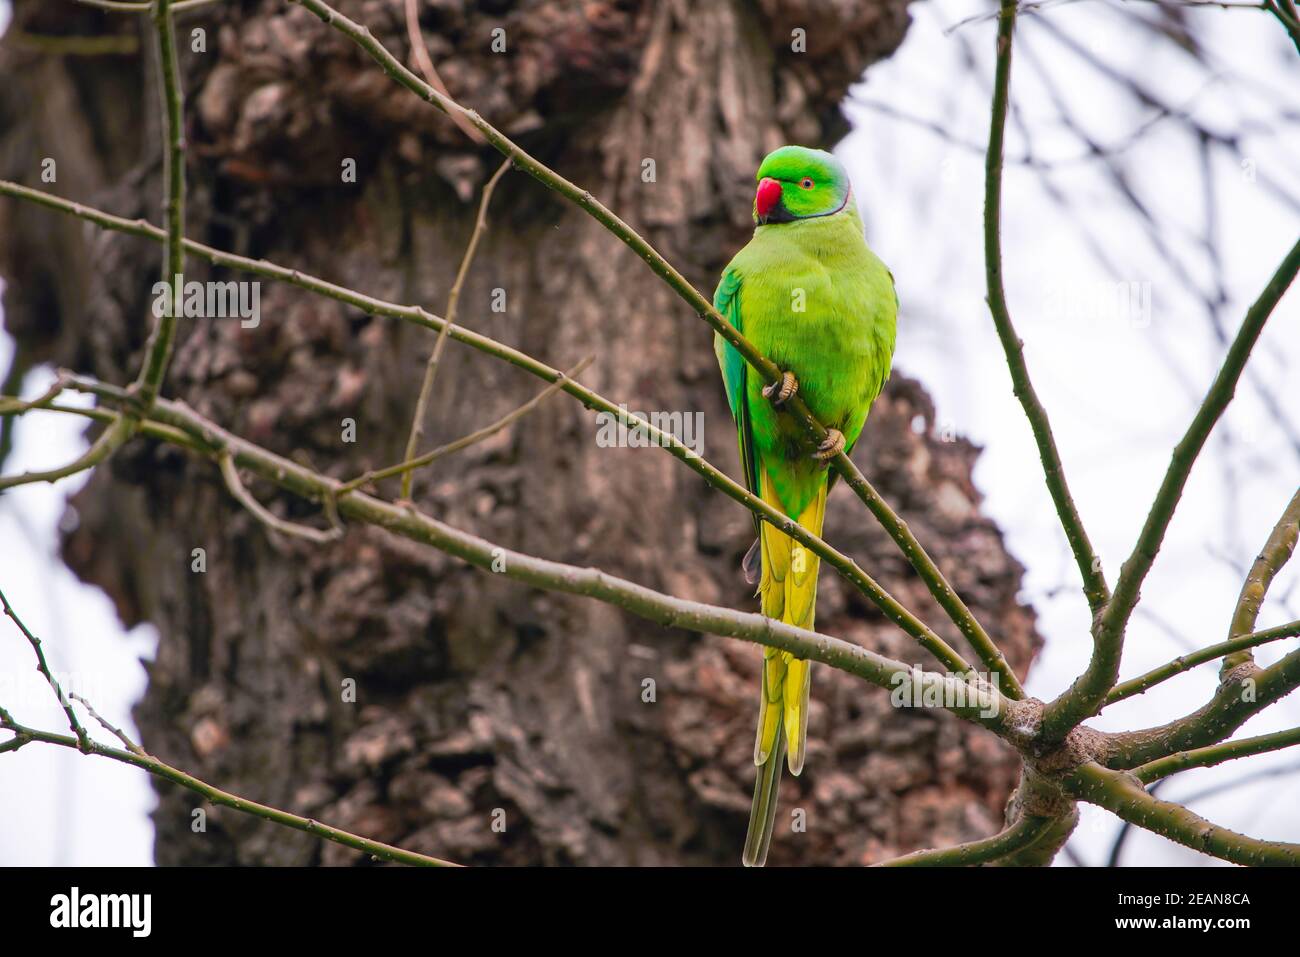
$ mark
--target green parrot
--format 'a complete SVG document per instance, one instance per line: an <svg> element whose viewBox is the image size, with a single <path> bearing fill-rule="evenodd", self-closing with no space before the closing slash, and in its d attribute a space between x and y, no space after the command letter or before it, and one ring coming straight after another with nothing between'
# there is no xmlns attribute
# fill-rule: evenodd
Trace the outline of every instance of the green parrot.
<svg viewBox="0 0 1300 957"><path fill-rule="evenodd" d="M820 536L830 482L826 465L840 450L852 450L888 375L895 343L898 302L891 273L867 246L847 172L830 152L786 145L767 155L757 172L753 237L724 270L713 300L718 312L784 372L781 382L768 387L726 340L715 335L715 349L738 432L741 462L750 491L810 531ZM800 775L805 759L811 663L770 647L764 653L754 760L758 770L743 859L746 866L763 866L771 842L783 756L792 774ZM785 534L755 517L758 539L743 561L748 582L757 585L763 615L813 630L819 559ZM779 409L797 391L829 433L827 441L810 454L803 426Z"/></svg>

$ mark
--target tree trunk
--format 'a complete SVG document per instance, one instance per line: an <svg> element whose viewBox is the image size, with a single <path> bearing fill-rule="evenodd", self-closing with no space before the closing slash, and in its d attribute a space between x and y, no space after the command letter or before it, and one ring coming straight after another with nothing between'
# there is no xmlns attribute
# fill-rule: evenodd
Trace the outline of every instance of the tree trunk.
<svg viewBox="0 0 1300 957"><path fill-rule="evenodd" d="M161 633L146 695L135 711L146 749L224 788L388 842L473 864L730 864L738 861L755 772L751 758L760 654L752 645L655 627L597 602L533 591L367 526L326 547L275 537L230 499L211 463L138 439L97 472L72 504L80 521L63 546L68 565L112 596L126 624L149 620ZM784 142L831 144L846 129L836 104L868 64L896 49L909 23L904 1L710 0L575 2L437 0L419 4L425 44L451 94L618 211L705 291L749 233L754 169L766 151ZM390 80L352 44L296 5L221 3L178 18L187 114L190 237L441 313L473 221L478 188L501 160ZM657 449L603 447L594 415L557 395L513 428L419 474L414 499L433 516L511 548L608 570L683 597L757 610L738 563L753 535L749 515ZM702 413L705 456L736 475L738 457L706 325L604 229L518 171L501 181L458 320L565 369L594 352L583 381L635 410ZM248 438L344 478L400 460L432 333L268 282L257 329L230 319L184 320L165 390ZM1019 765L1008 748L937 710L894 710L886 694L826 667L814 673L807 769L784 783L773 864L861 864L920 846L973 838L996 830ZM17 1L13 28L35 34L116 32L141 38L140 56L60 58L7 47L0 56L0 172L122 215L162 221L157 89L149 19ZM141 362L160 248L13 202L0 206L5 318L26 363L54 362L125 383ZM873 412L855 458L926 545L1023 675L1038 645L1032 612L1016 602L1021 570L980 508L970 477L977 449L933 432L933 408L920 385L897 374ZM356 864L357 853L221 809L209 809L206 834L191 831L195 795L159 784L157 863ZM519 405L542 384L511 367L449 342L433 391L424 447L462 435ZM942 616L897 549L846 489L829 506L828 537L934 625ZM823 572L818 623L828 632L907 660L925 661L912 642L830 571ZM338 3L409 64L402 0ZM252 492L286 517L311 516L310 506L254 483ZM241 279L191 260L186 279ZM41 158L57 159L57 184L40 184ZM192 572L194 548L205 549L206 572ZM357 161L357 182L341 181L347 158ZM194 29L205 30L206 52L193 52ZM860 191L864 207L891 200Z"/></svg>

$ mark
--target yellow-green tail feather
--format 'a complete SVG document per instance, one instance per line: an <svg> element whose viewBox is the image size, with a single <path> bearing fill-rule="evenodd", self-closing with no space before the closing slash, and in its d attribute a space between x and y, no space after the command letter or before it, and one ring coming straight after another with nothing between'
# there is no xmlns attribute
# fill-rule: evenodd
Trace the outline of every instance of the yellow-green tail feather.
<svg viewBox="0 0 1300 957"><path fill-rule="evenodd" d="M742 860L746 867L762 867L765 863L772 836L782 764L785 748L785 737L781 730L782 710L776 707L773 712L776 716L776 746L769 760L759 765L747 834Z"/></svg>
<svg viewBox="0 0 1300 957"><path fill-rule="evenodd" d="M759 714L754 753L758 771L743 861L748 866L763 866L772 834L782 759L786 759L791 773L797 776L802 769L806 752L808 704L812 663L776 649L765 648ZM819 561L817 556L777 529L765 523L760 528L762 571L759 587L763 615L810 630L814 627L816 590ZM827 488L824 481L817 495L798 517L798 524L819 535L823 525ZM761 497L776 508L785 510L772 491L769 477L764 473L761 480Z"/></svg>

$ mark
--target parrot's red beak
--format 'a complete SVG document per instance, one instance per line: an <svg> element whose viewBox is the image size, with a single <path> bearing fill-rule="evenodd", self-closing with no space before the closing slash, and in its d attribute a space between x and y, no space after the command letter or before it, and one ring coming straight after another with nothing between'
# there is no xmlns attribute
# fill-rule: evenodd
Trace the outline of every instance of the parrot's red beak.
<svg viewBox="0 0 1300 957"><path fill-rule="evenodd" d="M782 188L780 182L775 179L768 177L761 180L758 185L755 200L755 213L759 220L765 220L780 201L782 197Z"/></svg>

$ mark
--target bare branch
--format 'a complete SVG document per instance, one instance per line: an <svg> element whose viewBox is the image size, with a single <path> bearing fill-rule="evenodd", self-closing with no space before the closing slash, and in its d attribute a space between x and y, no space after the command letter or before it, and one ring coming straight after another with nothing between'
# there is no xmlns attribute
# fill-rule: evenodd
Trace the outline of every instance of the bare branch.
<svg viewBox="0 0 1300 957"><path fill-rule="evenodd" d="M162 77L161 88L167 131L167 142L164 147L164 176L167 192L165 207L168 224L164 246L163 280L171 284L183 269L184 161L183 100L180 87L170 0L156 0L149 8L153 10ZM52 482L98 465L114 454L135 432L139 411L134 403L77 459L61 468L0 479L0 490L34 482ZM176 317L172 313L175 296L171 296L151 334L146 357L136 382L139 403L147 410L157 393L169 359L175 332Z"/></svg>
<svg viewBox="0 0 1300 957"><path fill-rule="evenodd" d="M0 716L0 726L15 733L15 738L0 747L0 753L34 742L78 749L87 754L106 758L137 767L196 793L215 805L226 807L367 853L377 859L416 866L455 867L454 863L373 840L221 790L142 751L122 750L91 741L84 748L72 737L31 728Z"/></svg>
<svg viewBox="0 0 1300 957"><path fill-rule="evenodd" d="M31 742L39 742L76 749L85 754L101 756L138 767L204 796L209 801L366 852L379 859L420 866L457 866L446 861L378 842L222 791L149 755L123 731L103 718L85 698L74 693L67 697L47 667L40 640L25 626L1 591L0 604L27 638L37 656L39 668L54 691L64 709L75 737L42 731L18 723L6 709L0 706L0 728L13 732L14 738L0 745L0 754L18 749ZM107 747L89 738L70 706L69 698L79 701L93 718L122 742L126 751Z"/></svg>
<svg viewBox="0 0 1300 957"><path fill-rule="evenodd" d="M94 467L107 459L130 438L135 429L135 425L128 415L117 415L109 426L84 453L71 463L51 470L28 472L13 476L0 476L0 491L22 485L43 482L51 483Z"/></svg>
<svg viewBox="0 0 1300 957"><path fill-rule="evenodd" d="M1288 33L1296 47L1298 53L1300 53L1300 14L1293 0L1263 0L1261 7L1270 13L1281 23Z"/></svg>
<svg viewBox="0 0 1300 957"><path fill-rule="evenodd" d="M3 408L3 414L22 414L28 411L45 407L52 403L66 388L66 379L58 374L48 389L40 396L32 400L25 401L15 398L7 398L0 401L0 408Z"/></svg>
<svg viewBox="0 0 1300 957"><path fill-rule="evenodd" d="M178 317L174 314L175 304L180 299L180 290L172 288L184 271L185 161L184 110L170 0L156 0L152 6L161 76L160 84L165 125L164 161L166 238L164 245L162 280L172 292L150 336L146 358L135 383L141 403L146 411L158 393L170 359Z"/></svg>
<svg viewBox="0 0 1300 957"><path fill-rule="evenodd" d="M1130 775L1108 770L1094 763L1088 763L1073 771L1064 781L1065 787L1081 799L1107 809L1122 819L1200 852L1246 866L1300 864L1300 845L1260 840L1217 826L1182 806L1161 800L1150 794Z"/></svg>
<svg viewBox="0 0 1300 957"><path fill-rule="evenodd" d="M112 724L100 715L87 699L75 693L71 693L70 697L81 703L92 717L106 730L113 734L132 753L143 756L147 756L141 746L137 744L120 728Z"/></svg>
<svg viewBox="0 0 1300 957"><path fill-rule="evenodd" d="M1300 744L1300 727L1278 732L1240 739L1188 751L1182 751L1148 763L1137 768L1132 772L1142 783L1149 784L1175 773L1192 768L1215 766L1226 761L1275 751Z"/></svg>
<svg viewBox="0 0 1300 957"><path fill-rule="evenodd" d="M22 32L10 27L4 36L4 45L51 56L82 56L86 57L109 56L136 56L139 52L139 39L132 35L103 35L99 36L34 34Z"/></svg>
<svg viewBox="0 0 1300 957"><path fill-rule="evenodd" d="M1104 866L1109 867L1120 867L1124 849L1129 838L1135 829L1135 825L1131 821L1121 820L1119 829L1116 835L1106 862ZM1148 792L1154 796L1167 781L1159 781L1148 788ZM1183 801L1184 806L1188 806L1189 802Z"/></svg>
<svg viewBox="0 0 1300 957"><path fill-rule="evenodd" d="M1055 818L1023 816L1008 828L988 838L960 844L945 848L922 850L881 862L874 866L887 867L917 867L972 866L988 863L1029 846L1051 829L1055 823Z"/></svg>
<svg viewBox="0 0 1300 957"><path fill-rule="evenodd" d="M342 532L340 527L323 530L302 525L279 518L259 503L244 486L240 478L232 456L227 450L216 454L220 470L226 485L233 497L259 521L271 529L287 536L300 538L319 544L325 544L341 537Z"/></svg>
<svg viewBox="0 0 1300 957"><path fill-rule="evenodd" d="M443 457L461 451L498 433L529 413L554 393L562 390L565 383L572 380L594 361L594 355L589 355L527 402L485 427L416 457L386 468L370 471L339 486L339 494L365 487L383 479L399 475L405 476Z"/></svg>
<svg viewBox="0 0 1300 957"><path fill-rule="evenodd" d="M1016 0L1002 0L999 16L997 38L997 59L988 147L985 164L984 240L988 304L1010 371L1015 396L1019 399L1033 434L1042 463L1045 480L1083 581L1084 593L1095 616L1109 599L1109 590L1097 555L1086 532L1069 488L1047 414L1033 386L1023 354L1023 343L1016 331L1009 312L1002 277L1000 225L1005 122L1009 103L1012 44L1017 8Z"/></svg>
<svg viewBox="0 0 1300 957"><path fill-rule="evenodd" d="M498 182L511 165L507 159L483 187L476 220L448 298L444 323L438 334L426 366L403 459L408 460L415 458L422 437L427 407L439 362L451 326L455 323L460 295L482 234L486 227L488 210L492 195ZM410 500L412 493L413 471L403 471L400 498ZM412 9L412 0L408 0L408 17Z"/></svg>
<svg viewBox="0 0 1300 957"><path fill-rule="evenodd" d="M1209 702L1190 714L1163 725L1135 731L1113 733L1109 736L1104 764L1112 768L1133 768L1179 751L1203 747L1223 741L1250 719L1300 687L1300 650L1289 653L1269 668L1263 669L1249 661L1222 678L1219 687Z"/></svg>
<svg viewBox="0 0 1300 957"><path fill-rule="evenodd" d="M46 411L73 415L110 425L121 417L117 414L101 408L86 408L50 402L26 409L21 408L15 409L13 404L5 400L0 400L0 417L23 415L30 411ZM191 437L184 432L156 422L146 420L138 423L137 434L156 439L186 448L194 451L205 452L206 450L196 445ZM16 403L20 408L28 403Z"/></svg>
<svg viewBox="0 0 1300 957"><path fill-rule="evenodd" d="M70 727L76 738L76 747L84 753L89 749L91 742L84 728L75 714L69 699L48 667L40 639L30 631L14 610L1 589L0 601L4 614L10 618L30 643L37 660L37 668L50 686L66 716ZM11 716L5 711L0 718L7 722L13 721Z"/></svg>
<svg viewBox="0 0 1300 957"><path fill-rule="evenodd" d="M1108 706L1137 694L1143 693L1151 687L1201 664L1273 641L1300 636L1300 619L1282 625L1245 635L1212 645L1180 657L1129 681L1118 684L1108 694L1105 704Z"/></svg>
<svg viewBox="0 0 1300 957"><path fill-rule="evenodd" d="M419 18L417 6L418 0L405 0L405 18L411 54L428 83L444 95L449 96L448 91L434 65L430 56L419 25ZM486 142L481 133L458 114L453 114L451 118L464 134L474 142L481 145Z"/></svg>
<svg viewBox="0 0 1300 957"><path fill-rule="evenodd" d="M144 0L137 2L130 0L73 0L80 4L109 12L130 13L140 14L149 13L155 4ZM172 12L177 14L187 12L218 3L224 0L177 0L171 7Z"/></svg>
<svg viewBox="0 0 1300 957"><path fill-rule="evenodd" d="M1300 489L1298 489L1274 527L1246 577L1233 615L1228 639L1236 638L1253 631L1262 604L1275 576L1291 557L1300 534ZM1222 669L1225 674L1244 663L1253 660L1251 652L1245 648L1233 652L1224 659Z"/></svg>

